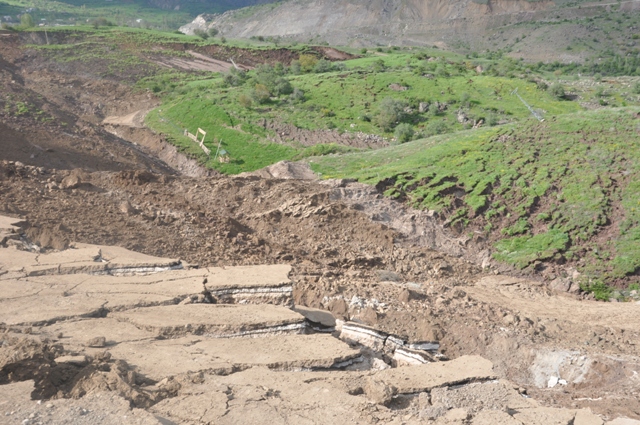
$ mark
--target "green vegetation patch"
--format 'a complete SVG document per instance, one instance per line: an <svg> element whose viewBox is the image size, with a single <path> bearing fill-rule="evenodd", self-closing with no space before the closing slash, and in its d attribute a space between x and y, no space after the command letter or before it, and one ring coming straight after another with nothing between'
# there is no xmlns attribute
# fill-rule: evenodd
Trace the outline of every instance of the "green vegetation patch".
<svg viewBox="0 0 640 425"><path fill-rule="evenodd" d="M537 260L543 260L553 258L554 255L565 250L569 242L569 238L567 234L555 229L532 236L521 236L498 241L495 245L496 251L494 255L497 260L505 262L520 268L523 268Z"/></svg>

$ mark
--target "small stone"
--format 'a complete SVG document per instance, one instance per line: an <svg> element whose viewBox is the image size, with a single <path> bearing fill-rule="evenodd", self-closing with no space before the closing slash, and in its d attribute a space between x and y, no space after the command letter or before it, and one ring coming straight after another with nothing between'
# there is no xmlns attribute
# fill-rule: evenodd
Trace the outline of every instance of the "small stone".
<svg viewBox="0 0 640 425"><path fill-rule="evenodd" d="M93 338L87 342L86 346L88 347L97 348L101 348L106 346L106 338L103 336L99 336Z"/></svg>
<svg viewBox="0 0 640 425"><path fill-rule="evenodd" d="M399 295L398 299L400 302L407 303L411 300L411 292L406 288L404 289L403 289Z"/></svg>
<svg viewBox="0 0 640 425"><path fill-rule="evenodd" d="M121 203L120 202L119 209L123 214L129 215L133 215L135 212L135 208L131 205L129 201L125 201Z"/></svg>
<svg viewBox="0 0 640 425"><path fill-rule="evenodd" d="M85 366L88 362L87 358L83 355L78 355L80 356L62 356L55 359L55 362L59 364L69 364L80 367Z"/></svg>
<svg viewBox="0 0 640 425"><path fill-rule="evenodd" d="M556 386L559 382L559 378L555 376L551 376L548 381L548 388L552 388Z"/></svg>
<svg viewBox="0 0 640 425"><path fill-rule="evenodd" d="M511 325L518 323L519 321L517 317L511 314L507 314L502 319L504 324L508 326Z"/></svg>
<svg viewBox="0 0 640 425"><path fill-rule="evenodd" d="M51 403L47 403L45 407L51 409L49 408L53 408L55 406Z"/></svg>
<svg viewBox="0 0 640 425"><path fill-rule="evenodd" d="M62 180L60 187L63 189L74 189L80 186L81 182L81 179L76 175L69 175Z"/></svg>
<svg viewBox="0 0 640 425"><path fill-rule="evenodd" d="M392 399L397 392L396 388L385 383L381 381L373 379L369 379L365 387L365 392L368 399L377 404L384 405L388 404Z"/></svg>

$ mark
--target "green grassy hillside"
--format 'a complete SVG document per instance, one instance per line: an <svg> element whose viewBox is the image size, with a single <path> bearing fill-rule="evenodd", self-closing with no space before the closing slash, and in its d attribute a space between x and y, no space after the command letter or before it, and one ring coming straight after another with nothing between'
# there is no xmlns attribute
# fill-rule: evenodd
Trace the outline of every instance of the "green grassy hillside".
<svg viewBox="0 0 640 425"><path fill-rule="evenodd" d="M597 284L599 279L610 284L631 277L640 267L640 116L637 108L619 108L562 115L541 123L531 119L517 125L446 135L370 152L348 154L337 157L312 159L313 168L327 177L351 177L367 183L385 186L387 196L404 199L416 207L436 210L447 223L461 231L482 229L495 248L495 258L520 268L531 267L537 260L549 260L560 263L578 260L587 277L586 284Z"/></svg>
<svg viewBox="0 0 640 425"><path fill-rule="evenodd" d="M490 126L520 121L532 114L512 92L516 89L542 116L552 116L580 111L579 103L557 98L533 75L517 75L524 71L519 63L482 60L473 61L457 55L441 54L436 51L393 51L385 54L367 53L367 57L336 63L318 61L305 72L304 59L309 57L306 47L297 46L304 63L300 66L294 62L288 66L268 66L246 73L231 73L202 77L197 81L181 85L176 89L163 83L147 82L166 99L161 114L154 112L148 117L148 124L155 129L168 134L180 143L188 145L190 141L182 136L182 129L202 128L223 141L233 160L230 164L209 164L224 172L250 171L269 164L248 158L252 143L270 161L295 158L306 154L294 139L286 145L270 145L274 131L265 129L264 122L288 125L309 131L330 130L348 134L364 133L386 138L392 144L408 139L469 129L475 124ZM476 69L482 63L488 71L479 74ZM399 127L408 131L408 138L398 132ZM210 149L216 146L212 137L208 142ZM257 89L265 91L264 97L258 96Z"/></svg>

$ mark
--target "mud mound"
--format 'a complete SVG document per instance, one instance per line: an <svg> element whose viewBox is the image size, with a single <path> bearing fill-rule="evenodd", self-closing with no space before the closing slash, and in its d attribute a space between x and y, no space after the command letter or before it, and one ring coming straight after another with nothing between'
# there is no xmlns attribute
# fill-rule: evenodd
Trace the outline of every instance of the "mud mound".
<svg viewBox="0 0 640 425"><path fill-rule="evenodd" d="M240 174L238 177L248 177L253 176L262 178L283 179L312 180L317 180L318 178L307 163L292 162L286 161L282 161L254 172Z"/></svg>

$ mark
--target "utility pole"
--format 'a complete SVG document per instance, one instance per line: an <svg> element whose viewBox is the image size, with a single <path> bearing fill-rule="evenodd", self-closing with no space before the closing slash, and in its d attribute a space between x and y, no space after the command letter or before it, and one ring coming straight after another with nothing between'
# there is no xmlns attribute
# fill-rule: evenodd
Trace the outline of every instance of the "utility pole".
<svg viewBox="0 0 640 425"><path fill-rule="evenodd" d="M515 94L528 109L536 119L540 122L544 122L544 119L520 96L518 92L518 88L517 88L511 92L511 96Z"/></svg>

